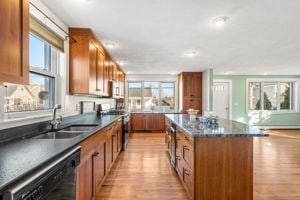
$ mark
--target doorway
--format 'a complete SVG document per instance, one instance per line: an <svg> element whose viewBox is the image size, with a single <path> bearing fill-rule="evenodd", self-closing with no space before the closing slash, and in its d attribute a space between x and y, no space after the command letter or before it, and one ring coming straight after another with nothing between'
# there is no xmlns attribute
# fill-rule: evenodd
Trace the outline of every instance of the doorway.
<svg viewBox="0 0 300 200"><path fill-rule="evenodd" d="M232 113L231 98L232 83L231 80L214 80L213 85L213 109L214 115L216 115L221 118L227 119L231 119L232 118L231 113Z"/></svg>

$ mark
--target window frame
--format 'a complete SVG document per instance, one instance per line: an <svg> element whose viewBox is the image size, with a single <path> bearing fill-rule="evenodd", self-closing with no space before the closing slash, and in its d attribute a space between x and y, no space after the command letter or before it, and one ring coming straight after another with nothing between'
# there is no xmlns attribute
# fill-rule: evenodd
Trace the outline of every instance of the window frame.
<svg viewBox="0 0 300 200"><path fill-rule="evenodd" d="M154 81L148 80L141 81L135 80L131 80L133 81L127 81L127 88L128 94L127 99L126 101L129 106L129 84L132 83L141 83L141 111L148 111L148 109L145 109L144 90L144 83L147 82L158 82L158 88L159 106L158 104L159 110L162 110L161 97L162 99L162 83L173 83L174 87L173 86L174 102L174 106L172 110L176 110L177 106L176 105L176 81L162 81L152 80Z"/></svg>
<svg viewBox="0 0 300 200"><path fill-rule="evenodd" d="M299 113L299 107L300 109L299 100L300 99L299 84L300 80L295 78L250 78L246 80L246 112L249 113L254 113L267 112L273 114L278 114L295 113ZM263 83L269 82L275 82L277 83L277 87L279 87L280 83L287 82L292 82L293 84L293 96L292 94L293 102L293 106L292 104L293 109L287 110L281 110L280 107L280 95L278 92L276 99L276 105L277 109L275 110L264 110L263 108L259 110L251 110L249 107L249 83L252 82L258 82L261 84L261 88L260 95L262 97L264 93L263 87Z"/></svg>
<svg viewBox="0 0 300 200"><path fill-rule="evenodd" d="M59 95L57 87L61 81L59 81L60 72L61 60L64 56L60 56L60 53L64 53L65 52L60 52L60 50L50 44L49 43L38 36L31 32L29 34L34 36L43 41L45 44L50 46L50 48L45 48L45 52L49 52L45 55L45 59L47 60L46 65L50 65L51 67L51 71L44 70L39 67L31 66L29 62L29 75L30 73L34 74L47 77L52 78L54 79L53 84L50 85L51 89L52 88L51 92L53 93L53 106L58 102L61 97ZM23 111L7 112L3 112L4 119L9 120L20 119L24 118L25 119L29 116L34 115L31 117L40 116L46 116L51 115L53 107L51 107L46 109L33 110ZM64 67L66 66L61 66Z"/></svg>

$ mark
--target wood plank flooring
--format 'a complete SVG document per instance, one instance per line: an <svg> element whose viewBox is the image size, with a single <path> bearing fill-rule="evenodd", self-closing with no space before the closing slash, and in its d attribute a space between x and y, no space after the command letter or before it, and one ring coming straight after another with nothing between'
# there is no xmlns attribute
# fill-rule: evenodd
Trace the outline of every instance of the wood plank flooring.
<svg viewBox="0 0 300 200"><path fill-rule="evenodd" d="M127 200L131 199L150 200L187 200L188 198L184 189L176 173L169 164L169 160L164 143L164 133L135 133L130 140L127 150L121 153L108 176L103 185L96 195L96 200ZM254 138L254 200L300 200L300 130L271 130L270 137L258 138Z"/></svg>
<svg viewBox="0 0 300 200"><path fill-rule="evenodd" d="M182 185L176 173L171 166L169 162L169 159L164 142L164 133L134 133L128 144L126 151L121 153L115 163L112 169L100 190L96 196L96 200L132 200L136 199L143 200L187 200L188 198Z"/></svg>
<svg viewBox="0 0 300 200"><path fill-rule="evenodd" d="M263 138L255 138L254 141L254 200L300 200L300 130L273 130L269 132L270 136Z"/></svg>

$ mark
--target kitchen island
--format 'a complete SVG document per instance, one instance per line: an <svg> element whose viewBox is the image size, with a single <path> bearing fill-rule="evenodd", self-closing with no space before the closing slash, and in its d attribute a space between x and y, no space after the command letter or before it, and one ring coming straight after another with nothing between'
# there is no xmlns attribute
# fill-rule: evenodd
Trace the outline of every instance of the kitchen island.
<svg viewBox="0 0 300 200"><path fill-rule="evenodd" d="M253 200L253 137L267 136L267 134L255 127L231 120L219 119L218 125L213 127L203 124L199 120L191 121L188 114L166 114L166 141L170 154L171 160L185 188L191 199L200 200Z"/></svg>

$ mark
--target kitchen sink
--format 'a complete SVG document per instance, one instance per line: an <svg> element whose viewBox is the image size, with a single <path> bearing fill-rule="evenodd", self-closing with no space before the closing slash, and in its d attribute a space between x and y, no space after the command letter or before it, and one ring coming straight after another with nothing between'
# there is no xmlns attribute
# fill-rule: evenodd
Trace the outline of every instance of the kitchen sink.
<svg viewBox="0 0 300 200"><path fill-rule="evenodd" d="M56 132L50 132L36 136L35 138L40 139L62 139L73 138L78 136L86 132L63 132L60 131Z"/></svg>
<svg viewBox="0 0 300 200"><path fill-rule="evenodd" d="M87 126L71 126L61 130L58 132L87 132L92 130L95 126L96 125L91 125Z"/></svg>
<svg viewBox="0 0 300 200"><path fill-rule="evenodd" d="M42 134L35 137L35 138L40 139L64 139L73 138L78 136L82 134L90 131L93 130L96 125L87 125L81 126L75 125L77 126L71 126L61 130L57 131L53 131Z"/></svg>

